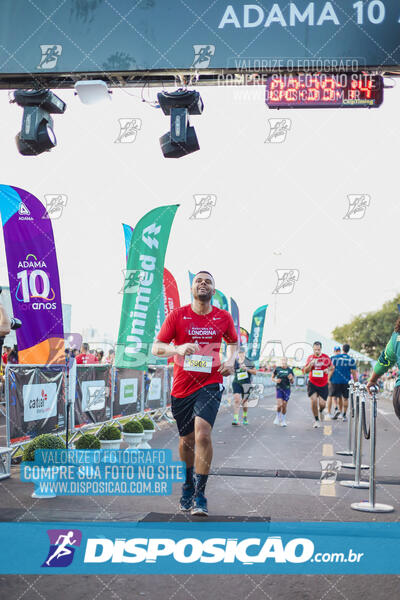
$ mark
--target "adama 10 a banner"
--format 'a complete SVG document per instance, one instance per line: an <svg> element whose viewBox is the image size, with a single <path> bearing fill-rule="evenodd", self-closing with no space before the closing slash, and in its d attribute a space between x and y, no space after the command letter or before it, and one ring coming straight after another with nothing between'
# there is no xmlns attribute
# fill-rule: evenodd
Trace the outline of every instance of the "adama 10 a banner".
<svg viewBox="0 0 400 600"><path fill-rule="evenodd" d="M248 345L246 356L250 359L254 361L258 360L260 355L266 311L268 305L264 305L258 308L257 308L253 315L251 330Z"/></svg>
<svg viewBox="0 0 400 600"><path fill-rule="evenodd" d="M45 208L37 198L25 190L12 186L0 185L0 211L2 221L12 303L14 316L22 321L22 327L16 331L18 347L19 364L52 364L65 362L62 308L59 276L52 224Z"/></svg>
<svg viewBox="0 0 400 600"><path fill-rule="evenodd" d="M162 292L164 263L168 241L172 224L178 205L169 205L154 209L145 215L138 223L134 229L129 251L125 280L123 301L117 347L115 365L119 367L129 367L143 370L147 369L147 358L149 349L154 340L157 316Z"/></svg>

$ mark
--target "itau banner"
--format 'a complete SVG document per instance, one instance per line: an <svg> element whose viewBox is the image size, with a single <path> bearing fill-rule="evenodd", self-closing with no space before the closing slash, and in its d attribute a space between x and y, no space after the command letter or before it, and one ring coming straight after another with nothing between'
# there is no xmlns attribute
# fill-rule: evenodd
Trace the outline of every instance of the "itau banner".
<svg viewBox="0 0 400 600"><path fill-rule="evenodd" d="M163 285L164 289L165 315L166 316L176 308L180 307L180 300L178 288L176 281L174 277L168 269L164 268L164 276ZM169 357L166 361L170 364L174 362L174 357Z"/></svg>
<svg viewBox="0 0 400 600"><path fill-rule="evenodd" d="M164 290L165 312L165 317L176 308L180 307L180 300L179 293L176 281L174 277L168 269L164 268Z"/></svg>
<svg viewBox="0 0 400 600"><path fill-rule="evenodd" d="M234 299L232 297L230 298L231 304L231 314L237 334L238 335L239 345L241 345L240 342L241 338L240 325L239 311L238 306Z"/></svg>
<svg viewBox="0 0 400 600"><path fill-rule="evenodd" d="M64 337L60 286L56 252L51 221L48 217L46 209L37 198L25 190L12 186L0 185L0 209L2 221L12 303L14 316L22 321L22 327L16 331L20 364L52 364L65 362L64 347Z"/></svg>
<svg viewBox="0 0 400 600"><path fill-rule="evenodd" d="M259 359L263 334L264 325L266 313L267 305L260 306L262 307L257 308L253 315L251 330L248 345L247 353L247 357L251 360L255 361Z"/></svg>
<svg viewBox="0 0 400 600"><path fill-rule="evenodd" d="M154 209L145 215L134 228L129 253L125 280L123 300L115 363L117 367L127 367L145 370L148 364L147 359L149 349L153 343L158 311L162 292L165 255L172 224L178 205L170 205Z"/></svg>

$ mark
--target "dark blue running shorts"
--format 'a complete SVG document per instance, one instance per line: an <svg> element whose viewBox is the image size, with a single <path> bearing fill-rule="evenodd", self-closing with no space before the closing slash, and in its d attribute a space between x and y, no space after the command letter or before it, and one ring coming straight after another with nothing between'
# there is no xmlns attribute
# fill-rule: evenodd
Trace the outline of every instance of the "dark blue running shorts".
<svg viewBox="0 0 400 600"><path fill-rule="evenodd" d="M279 398L286 402L289 400L291 391L290 388L281 388L277 387L276 390L276 398Z"/></svg>
<svg viewBox="0 0 400 600"><path fill-rule="evenodd" d="M173 416L176 421L180 437L188 435L194 431L194 420L197 415L207 421L213 427L219 409L224 387L218 383L214 383L206 385L184 398L177 398L171 395L171 408Z"/></svg>

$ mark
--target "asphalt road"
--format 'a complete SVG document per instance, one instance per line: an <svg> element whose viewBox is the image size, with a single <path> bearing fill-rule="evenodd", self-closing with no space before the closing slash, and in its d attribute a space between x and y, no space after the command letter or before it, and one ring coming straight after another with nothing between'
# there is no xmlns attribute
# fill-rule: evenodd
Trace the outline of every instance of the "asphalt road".
<svg viewBox="0 0 400 600"><path fill-rule="evenodd" d="M395 416L389 398L381 397L379 401L377 451L377 500L394 505L395 511L389 514L372 514L353 511L350 506L352 502L368 498L368 491L342 487L338 480L354 477L354 471L341 467L337 461L347 462L348 458L338 456L334 452L347 446L347 425L340 421L325 421L320 429L313 429L311 411L304 391L296 391L289 402L288 428L273 426L275 400L271 395L249 411L249 426L231 426L231 408L221 407L213 432L214 448L213 471L207 487L210 514L214 520L228 520L235 516L238 520L269 519L277 521L398 521L400 512L400 469L399 465L400 423ZM147 576L0 576L0 597L9 600L32 599L53 600L56 595L67 600L79 599L84 595L89 600L122 599L134 597L168 600L207 600L216 596L245 600L297 598L307 600L356 600L396 598L400 596L400 576L355 576L329 575L319 576L247 575L211 576L193 574L184 576L161 575ZM94 520L178 520L179 485L175 485L172 497L61 497L51 500L35 500L31 498L32 484L19 482L19 467L13 467L12 478L0 482L0 519L21 521ZM153 448L172 448L177 459L177 436L175 426L166 424L155 434L152 444ZM334 463L337 472L337 483L321 483L321 460ZM369 462L369 444L364 443L364 461Z"/></svg>

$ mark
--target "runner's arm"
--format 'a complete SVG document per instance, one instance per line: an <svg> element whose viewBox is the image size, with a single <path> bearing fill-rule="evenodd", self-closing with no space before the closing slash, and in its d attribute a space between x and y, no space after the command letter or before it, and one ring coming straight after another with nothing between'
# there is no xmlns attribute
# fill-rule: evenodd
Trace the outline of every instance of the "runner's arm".
<svg viewBox="0 0 400 600"><path fill-rule="evenodd" d="M223 376L233 374L235 366L235 360L237 356L238 348L238 338L235 326L231 315L227 313L228 317L228 321L226 330L223 335L224 340L227 344L226 350L227 356L226 360L221 364L218 370Z"/></svg>
<svg viewBox="0 0 400 600"><path fill-rule="evenodd" d="M257 371L255 367L254 363L252 363L252 366L245 367L247 372L251 374L256 375L257 373Z"/></svg>
<svg viewBox="0 0 400 600"><path fill-rule="evenodd" d="M174 311L168 315L161 328L159 332L157 337L152 346L152 354L156 356L168 358L173 356L178 353L177 349L178 347L170 343L175 339L176 331L176 321Z"/></svg>
<svg viewBox="0 0 400 600"><path fill-rule="evenodd" d="M227 349L226 347L227 355L227 359L224 364L229 366L234 367L235 360L237 356L238 346L237 342L233 343L227 344Z"/></svg>
<svg viewBox="0 0 400 600"><path fill-rule="evenodd" d="M305 374L311 371L314 365L314 361L312 360L308 361L303 369L303 373Z"/></svg>
<svg viewBox="0 0 400 600"><path fill-rule="evenodd" d="M368 391L370 391L371 386L374 386L380 377L382 375L388 371L396 362L396 354L394 346L393 333L389 341L379 357L377 362L374 367L373 372L367 384Z"/></svg>
<svg viewBox="0 0 400 600"><path fill-rule="evenodd" d="M236 342L234 343L227 344L226 353L227 351L227 358L225 362L221 363L220 368L219 366L218 371L224 376L228 375L233 374L234 370L235 359L237 355L238 345Z"/></svg>
<svg viewBox="0 0 400 600"><path fill-rule="evenodd" d="M177 348L175 345L162 342L156 339L152 346L152 354L156 356L170 358L168 357L174 356L178 353Z"/></svg>

